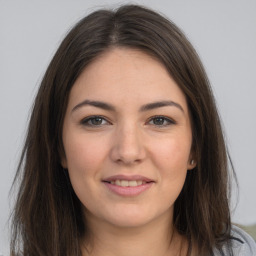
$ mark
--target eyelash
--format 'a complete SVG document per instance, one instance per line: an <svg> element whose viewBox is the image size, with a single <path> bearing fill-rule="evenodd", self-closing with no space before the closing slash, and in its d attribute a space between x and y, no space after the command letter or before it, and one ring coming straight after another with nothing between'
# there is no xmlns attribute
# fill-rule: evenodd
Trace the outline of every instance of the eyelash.
<svg viewBox="0 0 256 256"><path fill-rule="evenodd" d="M92 122L92 120L100 119L106 121L108 124L112 124L108 121L107 121L105 117L101 116L90 116L86 118L81 121L80 123L85 126L94 127L99 127L103 125L101 124L98 125L94 124L88 122Z"/></svg>
<svg viewBox="0 0 256 256"><path fill-rule="evenodd" d="M168 126L176 124L177 123L173 120L164 116L160 116L162 115L158 116L154 116L149 119L149 122L157 119L161 119L165 122L167 122L167 124L163 124L159 125L153 124L152 125L165 127Z"/></svg>
<svg viewBox="0 0 256 256"><path fill-rule="evenodd" d="M100 127L104 125L105 124L93 124L92 121L97 119L101 119L103 121L107 122L109 126L109 124L111 124L106 118L102 116L97 116L97 115L95 116L90 116L84 119L80 122L83 126L96 127ZM162 124L158 125L153 123L152 125L159 127L164 127L176 124L177 123L173 120L164 116L152 116L147 123L149 123L157 119L162 119L163 122L167 122L167 124Z"/></svg>

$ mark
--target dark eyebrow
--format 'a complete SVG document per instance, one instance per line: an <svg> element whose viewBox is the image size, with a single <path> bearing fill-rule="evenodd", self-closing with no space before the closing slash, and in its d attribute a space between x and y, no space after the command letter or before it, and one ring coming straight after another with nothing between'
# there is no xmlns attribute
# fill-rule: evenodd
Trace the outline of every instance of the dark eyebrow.
<svg viewBox="0 0 256 256"><path fill-rule="evenodd" d="M151 110L157 108L169 106L174 106L181 110L183 113L184 111L184 110L181 105L173 101L158 101L160 102L155 102L143 105L140 109L140 112L143 112ZM113 105L100 101L84 100L84 101L75 106L72 110L72 112L83 106L88 105L100 108L106 110L114 112L115 111L115 107Z"/></svg>
<svg viewBox="0 0 256 256"><path fill-rule="evenodd" d="M184 110L181 105L173 101L160 101L158 102L150 103L142 106L140 109L140 111L146 111L151 110L157 108L168 106L174 106L178 108L183 112L184 112Z"/></svg>
<svg viewBox="0 0 256 256"><path fill-rule="evenodd" d="M83 106L88 105L104 109L105 110L111 111L115 111L115 107L107 103L99 101L85 100L84 101L75 106L72 110L72 112Z"/></svg>

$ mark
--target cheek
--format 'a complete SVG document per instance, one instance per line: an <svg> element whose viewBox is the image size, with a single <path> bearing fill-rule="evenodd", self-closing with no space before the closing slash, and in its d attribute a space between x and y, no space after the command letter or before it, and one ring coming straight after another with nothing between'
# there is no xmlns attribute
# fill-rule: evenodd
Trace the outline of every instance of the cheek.
<svg viewBox="0 0 256 256"><path fill-rule="evenodd" d="M104 156L104 148L101 147L91 139L78 136L70 136L66 139L64 145L65 150L67 167L71 183L74 190L77 196L82 203L82 204L87 206L92 200L93 196L95 193L95 181L98 181L100 178L100 171L102 168ZM83 142L86 141L86 143Z"/></svg>
<svg viewBox="0 0 256 256"><path fill-rule="evenodd" d="M161 193L163 196L163 200L167 200L171 203L174 203L180 192L184 184L186 178L191 144L190 146L189 140L182 139L178 139L178 137L174 138L176 139L165 140L157 147L155 147L153 155L154 155L154 164L158 170L159 181L162 185L161 187L160 185Z"/></svg>
<svg viewBox="0 0 256 256"><path fill-rule="evenodd" d="M77 136L73 136L71 137L66 139L64 146L65 150L67 166L70 172L75 172L79 171L84 173L88 173L98 168L96 167L101 164L102 158L104 158L104 149L101 145L101 148L96 141L91 139L86 136L86 137Z"/></svg>
<svg viewBox="0 0 256 256"><path fill-rule="evenodd" d="M153 147L154 152L152 152L153 157L152 157L157 164L162 166L161 170L162 169L173 170L187 169L187 164L189 159L190 153L190 149L191 145L188 140L187 140L175 138L173 139L167 139L162 141Z"/></svg>

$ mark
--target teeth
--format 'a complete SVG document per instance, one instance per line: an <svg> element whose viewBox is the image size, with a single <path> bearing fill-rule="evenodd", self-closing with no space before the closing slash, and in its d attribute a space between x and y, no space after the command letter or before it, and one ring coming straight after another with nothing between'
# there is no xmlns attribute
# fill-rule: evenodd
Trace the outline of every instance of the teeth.
<svg viewBox="0 0 256 256"><path fill-rule="evenodd" d="M137 181L129 181L128 184L129 186L133 187L137 186Z"/></svg>
<svg viewBox="0 0 256 256"><path fill-rule="evenodd" d="M134 180L130 181L124 180L117 180L109 182L113 185L115 185L123 187L129 187L127 186L131 187L140 186L138 185L146 184L146 182L145 181L137 180L139 181Z"/></svg>
<svg viewBox="0 0 256 256"><path fill-rule="evenodd" d="M122 187L127 187L129 184L130 183L126 180L122 180L121 179L120 184Z"/></svg>

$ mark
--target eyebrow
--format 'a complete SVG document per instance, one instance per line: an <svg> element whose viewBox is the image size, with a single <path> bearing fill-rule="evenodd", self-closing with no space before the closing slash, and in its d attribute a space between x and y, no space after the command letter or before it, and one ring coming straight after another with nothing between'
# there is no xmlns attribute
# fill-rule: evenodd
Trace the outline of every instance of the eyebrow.
<svg viewBox="0 0 256 256"><path fill-rule="evenodd" d="M158 101L160 102L155 102L143 105L142 107L141 105L140 111L142 112L150 110L157 108L169 106L173 106L178 108L179 109L183 112L184 112L184 110L181 105L173 101Z"/></svg>
<svg viewBox="0 0 256 256"><path fill-rule="evenodd" d="M115 111L115 107L110 104L100 101L85 100L83 101L77 105L72 109L72 112L82 107L87 105L92 106L106 110L114 112Z"/></svg>
<svg viewBox="0 0 256 256"><path fill-rule="evenodd" d="M75 106L72 110L72 112L82 107L87 105L92 106L103 109L108 111L115 112L116 110L114 106L108 103L100 101L90 100L85 100ZM159 101L157 102L149 103L144 105L140 107L139 111L142 112L148 111L154 109L162 107L171 106L177 107L179 109L183 112L184 112L184 110L181 105L173 101Z"/></svg>

